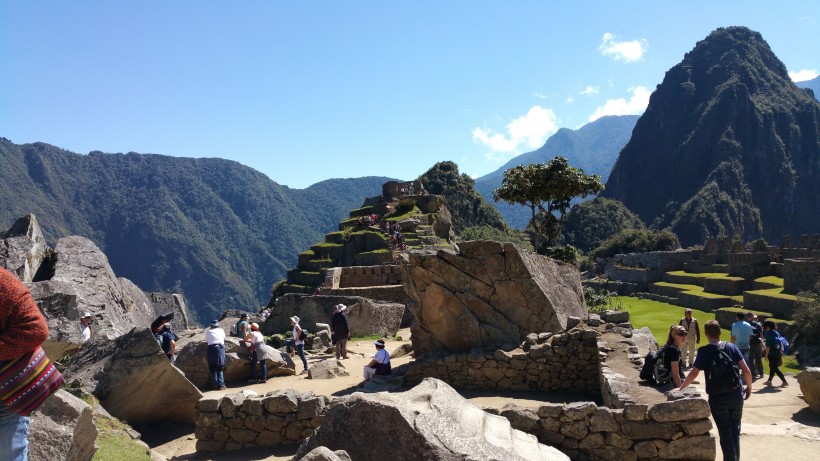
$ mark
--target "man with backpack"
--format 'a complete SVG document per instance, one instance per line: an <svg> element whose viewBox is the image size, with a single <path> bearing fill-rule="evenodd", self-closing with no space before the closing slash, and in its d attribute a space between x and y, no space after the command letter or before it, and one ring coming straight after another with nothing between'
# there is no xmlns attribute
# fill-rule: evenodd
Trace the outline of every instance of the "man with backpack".
<svg viewBox="0 0 820 461"><path fill-rule="evenodd" d="M741 422L744 400L751 396L752 384L751 372L740 351L734 344L720 341L721 329L718 321L710 320L703 327L709 344L699 348L692 370L679 389L684 389L693 383L702 369L706 373L706 391L711 412L717 428L724 460L736 461L740 459L740 439Z"/></svg>
<svg viewBox="0 0 820 461"><path fill-rule="evenodd" d="M245 338L250 332L250 325L248 321L248 313L242 313L239 321L235 325L232 332L235 337Z"/></svg>
<svg viewBox="0 0 820 461"><path fill-rule="evenodd" d="M746 317L746 321L753 327L753 333L750 339L750 356L751 362L748 364L752 372L753 379L764 377L764 371L762 357L764 348L763 339L763 327L757 320L757 316L752 312L747 312Z"/></svg>

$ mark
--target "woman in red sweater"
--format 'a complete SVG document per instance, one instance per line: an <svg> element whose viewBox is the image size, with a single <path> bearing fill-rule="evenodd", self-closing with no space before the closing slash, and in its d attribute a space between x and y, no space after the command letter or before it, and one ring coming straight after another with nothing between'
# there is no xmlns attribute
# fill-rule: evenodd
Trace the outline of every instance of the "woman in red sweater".
<svg viewBox="0 0 820 461"><path fill-rule="evenodd" d="M33 351L45 341L48 335L48 328L45 320L31 296L29 291L14 274L0 267L0 365ZM0 460L27 461L29 418L12 412L0 402Z"/></svg>

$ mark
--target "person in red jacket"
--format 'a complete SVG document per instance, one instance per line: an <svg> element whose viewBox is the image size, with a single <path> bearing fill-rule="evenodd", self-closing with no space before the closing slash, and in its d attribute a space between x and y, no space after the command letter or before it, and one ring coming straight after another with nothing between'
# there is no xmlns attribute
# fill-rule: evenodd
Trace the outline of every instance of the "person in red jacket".
<svg viewBox="0 0 820 461"><path fill-rule="evenodd" d="M14 274L0 267L0 366L4 363L22 356L33 351L45 341L48 335L48 328L45 320L31 296L29 291ZM9 410L4 403L0 403L0 460L19 461L27 461L29 417L17 415Z"/></svg>

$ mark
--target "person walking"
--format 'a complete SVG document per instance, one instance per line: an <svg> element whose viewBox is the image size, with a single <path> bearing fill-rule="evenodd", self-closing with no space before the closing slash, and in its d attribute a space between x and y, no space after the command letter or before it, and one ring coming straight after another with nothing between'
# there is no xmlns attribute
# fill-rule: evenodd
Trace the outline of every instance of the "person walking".
<svg viewBox="0 0 820 461"><path fill-rule="evenodd" d="M213 320L205 331L205 337L207 344L207 351L206 355L209 368L210 382L211 389L217 389L222 390L226 389L224 378L224 368L226 361L224 346L225 336L225 331L220 326L218 320Z"/></svg>
<svg viewBox="0 0 820 461"><path fill-rule="evenodd" d="M172 332L170 323L166 323L162 325L160 334L156 336L162 350L168 358L170 363L174 364L175 346L176 335Z"/></svg>
<svg viewBox="0 0 820 461"><path fill-rule="evenodd" d="M13 379L4 372L5 366L13 363L22 357L32 354L48 338L48 327L46 321L31 296L29 291L15 275L0 267L0 379L0 385L4 385L7 377ZM11 410L4 402L0 401L0 461L27 461L28 455L29 417L21 415Z"/></svg>
<svg viewBox="0 0 820 461"><path fill-rule="evenodd" d="M763 339L763 327L757 320L757 316L752 312L747 312L746 317L746 322L750 324L753 329L753 333L750 339L750 355L751 361L749 365L752 371L753 378L762 378L764 374L763 362L762 358L765 347Z"/></svg>
<svg viewBox="0 0 820 461"><path fill-rule="evenodd" d="M302 331L303 331L299 323L300 320L298 316L294 316L290 318L292 327L293 345L295 349L297 354L301 359L304 368L301 374L307 373L308 366L304 350L304 340L300 338Z"/></svg>
<svg viewBox="0 0 820 461"><path fill-rule="evenodd" d="M687 333L686 340L681 350L681 364L687 369L691 367L695 359L696 345L700 343L700 329L697 319L692 317L692 310L688 308L685 311L685 316L679 321L679 325L682 326Z"/></svg>
<svg viewBox="0 0 820 461"><path fill-rule="evenodd" d="M737 346L740 350L747 365L751 367L750 355L751 351L750 339L753 334L753 329L751 325L744 320L745 316L741 311L736 314L737 321L731 326L731 342Z"/></svg>
<svg viewBox="0 0 820 461"><path fill-rule="evenodd" d="M331 330L335 337L335 355L336 359L348 359L347 348L347 343L350 336L350 332L345 312L347 308L347 306L343 304L337 304L334 308L334 313L331 320Z"/></svg>
<svg viewBox="0 0 820 461"><path fill-rule="evenodd" d="M265 383L267 376L267 362L268 356L264 337L259 330L259 325L256 323L250 323L250 332L243 340L250 343L250 383ZM261 377L257 380L257 361L260 365Z"/></svg>
<svg viewBox="0 0 820 461"><path fill-rule="evenodd" d="M782 354L777 345L779 341L779 335L776 324L770 320L763 321L763 327L765 334L765 349L764 358L768 361L770 368L770 372L769 379L764 384L768 386L772 386L772 378L776 375L781 379L783 388L789 385L783 373L778 369L782 364Z"/></svg>
<svg viewBox="0 0 820 461"><path fill-rule="evenodd" d="M692 370L679 388L684 389L694 382L701 370L705 370L706 380L706 391L712 416L718 431L719 439L724 461L738 461L740 457L740 441L741 421L744 401L751 397L752 385L751 372L739 349L733 344L720 341L721 329L720 324L714 320L706 321L704 330L708 343L698 349L696 358ZM732 364L736 364L736 370Z"/></svg>

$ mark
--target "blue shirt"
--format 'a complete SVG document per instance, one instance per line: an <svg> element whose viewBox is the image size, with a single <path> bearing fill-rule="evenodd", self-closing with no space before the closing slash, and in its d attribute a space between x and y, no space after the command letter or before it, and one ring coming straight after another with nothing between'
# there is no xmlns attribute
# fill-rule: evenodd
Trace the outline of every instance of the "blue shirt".
<svg viewBox="0 0 820 461"><path fill-rule="evenodd" d="M712 386L710 372L712 362L714 354L718 352L718 346L715 344L708 344L699 348L693 366L698 369L704 371L706 376L706 391L712 399ZM740 369L738 385L737 389L726 393L714 394L722 399L733 400L743 400L744 394L742 371ZM727 353L734 363L738 363L744 360L742 354L736 345L728 342L726 342L723 350Z"/></svg>
<svg viewBox="0 0 820 461"><path fill-rule="evenodd" d="M731 332L731 336L735 337L735 345L740 349L750 349L750 339L754 332L753 326L744 321L740 320L732 325Z"/></svg>

